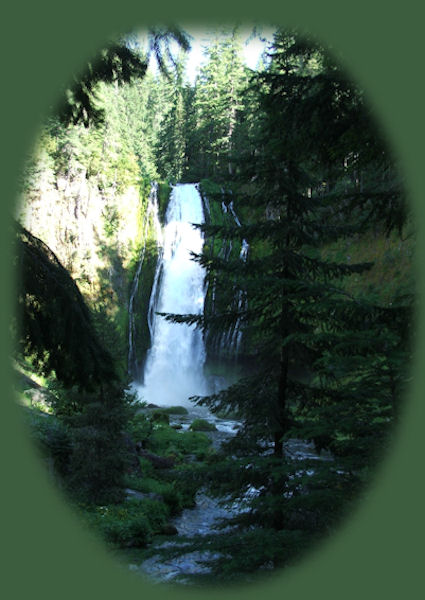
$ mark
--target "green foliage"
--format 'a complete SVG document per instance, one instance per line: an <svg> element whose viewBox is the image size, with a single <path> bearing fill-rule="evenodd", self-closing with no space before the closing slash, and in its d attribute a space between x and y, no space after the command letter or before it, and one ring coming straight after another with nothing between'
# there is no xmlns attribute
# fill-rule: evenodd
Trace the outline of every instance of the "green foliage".
<svg viewBox="0 0 425 600"><path fill-rule="evenodd" d="M122 83L130 80L135 77L143 77L147 67L146 62L132 50L124 45L114 43L102 50L93 62L87 64L85 72L81 74L75 82L73 88L68 90L59 112L61 120L66 124L83 123L87 128L91 123L98 124L103 121L104 111L96 106L96 86L100 81L111 83Z"/></svg>
<svg viewBox="0 0 425 600"><path fill-rule="evenodd" d="M150 299L153 287L159 254L156 225L152 211L148 211L147 202L158 201L158 211L161 211L161 202L165 202L164 193L168 188L162 185L162 191L157 191L159 186L153 185L150 190L150 194L145 206L141 229L142 244L134 268L132 287L128 294L132 304L131 309L131 319L129 323L129 332L131 336L131 343L132 353L129 357L128 372L137 380L142 374L147 352L151 344L148 314ZM136 270L139 271L136 277Z"/></svg>
<svg viewBox="0 0 425 600"><path fill-rule="evenodd" d="M151 419L154 424L163 425L168 425L169 423L169 415L165 413L160 410L154 410L151 415Z"/></svg>
<svg viewBox="0 0 425 600"><path fill-rule="evenodd" d="M132 417L129 421L128 426L128 431L135 443L136 442L146 442L149 438L153 430L153 424L151 420L144 414L138 413Z"/></svg>
<svg viewBox="0 0 425 600"><path fill-rule="evenodd" d="M197 576L193 577L193 583L216 585L239 583L257 583L269 575L271 570L293 565L317 540L317 536L308 536L300 531L277 531L272 528L262 528L235 534L229 533L210 536L203 540L202 549L206 548L215 557L214 561L206 560L204 564L212 568L212 573L205 576ZM197 544L189 547L189 551L202 546L199 540Z"/></svg>
<svg viewBox="0 0 425 600"><path fill-rule="evenodd" d="M160 478L160 474L154 473L152 467L150 477L143 467L150 461L142 460L143 464L142 469L143 473L143 477L127 476L125 481L129 488L148 494L158 494L169 509L171 515L177 514L188 505L191 506L193 502L193 498L191 498L189 504L186 497L187 493L187 489L182 487L180 490L176 480L171 481L165 480Z"/></svg>
<svg viewBox="0 0 425 600"><path fill-rule="evenodd" d="M171 40L177 42L183 50L188 50L190 46L187 36L176 27L170 27L164 28L156 27L149 30L149 45L147 55L141 54L139 50L125 41L113 42L101 50L95 58L87 64L85 68L74 80L73 86L66 90L59 108L59 115L62 122L66 124L83 123L86 127L102 123L105 115L104 110L98 106L97 87L100 82L119 85L143 78L145 75L150 56L153 52L162 71L166 70L163 57L170 54L169 44Z"/></svg>
<svg viewBox="0 0 425 600"><path fill-rule="evenodd" d="M171 189L170 185L168 183L160 182L158 188L159 210L159 215L161 223L165 223L165 216L168 205Z"/></svg>
<svg viewBox="0 0 425 600"><path fill-rule="evenodd" d="M370 299L378 304L388 306L401 291L411 292L414 286L413 282L412 263L414 248L414 241L412 237L400 238L394 230L390 235L386 236L383 231L372 231L350 238L326 246L321 253L329 260L337 261L343 258L352 262L361 262L367 260L373 261L373 267L365 273L355 275L344 281L344 288L347 292L356 297L362 296Z"/></svg>
<svg viewBox="0 0 425 600"><path fill-rule="evenodd" d="M207 451L210 445L210 440L203 433L193 432L178 432L171 427L166 425L159 425L153 432L149 440L148 448L157 454L163 456L174 456L182 460L185 456L194 454L199 457L203 457Z"/></svg>
<svg viewBox="0 0 425 600"><path fill-rule="evenodd" d="M99 301L92 307L92 315L94 324L99 341L104 348L108 348L113 359L118 380L122 382L126 382L127 376L127 359L126 361L128 339L127 338L127 329L128 315L125 307L120 306L116 312L111 315L111 313L106 302Z"/></svg>
<svg viewBox="0 0 425 600"><path fill-rule="evenodd" d="M154 477L155 472L155 468L152 463L152 462L145 458L141 457L138 458L141 470L145 477ZM134 488L138 490L138 487Z"/></svg>
<svg viewBox="0 0 425 600"><path fill-rule="evenodd" d="M216 426L212 423L211 423L204 419L196 419L190 424L190 429L194 431L214 431L216 430Z"/></svg>
<svg viewBox="0 0 425 600"><path fill-rule="evenodd" d="M91 390L100 383L113 381L116 377L113 361L110 355L99 342L89 310L76 284L51 250L40 240L16 223L20 271L18 295L21 311L18 324L18 347L23 354L32 358L33 365L38 372L47 375L54 371L58 379L68 386L77 385L84 389Z"/></svg>
<svg viewBox="0 0 425 600"><path fill-rule="evenodd" d="M130 499L123 504L115 505L111 504L86 508L82 515L88 526L93 528L107 542L115 546L124 547L145 547L152 539L153 535L159 533L166 523L169 515L166 506L158 501L147 499L140 500Z"/></svg>
<svg viewBox="0 0 425 600"><path fill-rule="evenodd" d="M24 413L30 428L31 437L46 458L52 458L55 471L61 476L65 476L68 472L69 468L69 463L72 450L72 442L71 433L66 425L53 415L48 416L35 410Z"/></svg>
<svg viewBox="0 0 425 600"><path fill-rule="evenodd" d="M161 124L161 128L159 132L156 149L158 170L162 178L174 182L181 181L187 168L186 161L185 113L184 96L184 92L182 79L183 71L183 62L179 58L176 64L175 76L172 81L166 81L164 88L165 103L166 107Z"/></svg>
<svg viewBox="0 0 425 600"><path fill-rule="evenodd" d="M73 399L72 409L66 404L67 413L62 415L62 419L68 426L72 442L72 449L67 480L67 485L71 495L81 501L97 504L120 501L123 496L123 476L129 462L128 450L125 441L124 431L129 418L133 411L131 400L127 399L118 387L102 387L97 393L86 394L68 393L68 399Z"/></svg>
<svg viewBox="0 0 425 600"><path fill-rule="evenodd" d="M209 199L214 199L222 196L222 187L217 183L209 179L202 179L200 182L200 188L201 194L205 196ZM213 221L216 223L216 220Z"/></svg>
<svg viewBox="0 0 425 600"><path fill-rule="evenodd" d="M27 413L32 437L41 449L44 456L53 461L54 474L60 476L60 483L73 500L94 503L116 502L123 498L123 475L129 463L129 457L124 432L129 416L133 413L132 399L125 397L119 387L105 386L96 392L83 392L77 387L66 389L58 380L52 380L49 385L53 408L55 415L47 415L32 409Z"/></svg>
<svg viewBox="0 0 425 600"><path fill-rule="evenodd" d="M207 177L223 180L232 175L233 133L239 112L242 107L241 100L246 83L246 76L241 57L242 50L235 30L217 32L216 37L206 51L206 63L202 66L193 95L188 94L188 104L189 122L196 125L188 133L186 139L188 160L189 180L195 180Z"/></svg>
<svg viewBox="0 0 425 600"><path fill-rule="evenodd" d="M211 443L209 439L205 434L186 430L177 431L168 424L169 415L161 410L155 410L147 414L138 413L129 420L129 432L132 438L136 442L142 442L144 448L160 456L166 456L173 457L178 461L182 461L189 455L194 455L201 459L208 453ZM143 473L147 474L152 473L152 466L147 464L146 459L140 458Z"/></svg>

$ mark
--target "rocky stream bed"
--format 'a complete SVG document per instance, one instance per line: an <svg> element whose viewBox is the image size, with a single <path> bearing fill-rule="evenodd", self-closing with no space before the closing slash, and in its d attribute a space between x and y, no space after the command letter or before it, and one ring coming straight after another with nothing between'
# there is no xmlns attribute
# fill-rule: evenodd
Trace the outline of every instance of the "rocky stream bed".
<svg viewBox="0 0 425 600"><path fill-rule="evenodd" d="M218 532L217 521L231 517L243 508L237 506L227 507L222 506L220 499L210 497L203 490L199 490L195 497L196 503L195 508L185 509L170 522L178 531L173 540L162 541L155 544L152 549L159 552L139 564L132 563L128 565L130 570L158 583L162 582L191 583L190 575L205 574L211 572L207 565L200 563L217 558L211 552L205 551L188 552L176 557L167 558L161 555L161 550L172 547L179 548L188 545L187 538L193 538ZM235 435L240 425L238 421L222 419L209 414L208 421L215 424L216 430L205 432L210 439L214 448L218 449L224 441ZM325 460L329 457L319 456L315 451L313 445L303 441L294 439L287 442L284 449L292 459L312 459ZM188 429L193 419L201 416L205 418L205 414L195 408L186 415L173 415L170 420L170 424L178 426L183 430Z"/></svg>

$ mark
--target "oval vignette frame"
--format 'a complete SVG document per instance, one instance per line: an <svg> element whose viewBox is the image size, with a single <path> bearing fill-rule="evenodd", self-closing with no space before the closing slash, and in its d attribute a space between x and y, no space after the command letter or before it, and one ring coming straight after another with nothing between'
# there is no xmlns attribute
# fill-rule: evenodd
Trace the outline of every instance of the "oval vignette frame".
<svg viewBox="0 0 425 600"><path fill-rule="evenodd" d="M419 229L417 257L422 255L420 232L425 216L419 200L421 174L418 157L422 154L419 108L424 105L423 90L418 89L417 75L420 71L420 19L413 11L406 20L402 7L392 10L382 1L373 6L362 0L338 13L332 1L325 0L318 6L311 0L301 0L297 7L277 6L272 1L252 12L241 1L231 7L219 0L209 13L195 14L195 4L176 6L164 1L156 8L125 0L117 7L104 7L102 2L87 3L77 0L61 14L52 0L41 0L34 6L8 8L10 29L3 38L7 60L3 101L5 180L7 202L2 202L2 278L12 282L10 239L7 219L15 192L17 173L43 110L51 102L62 72L69 73L113 31L126 31L136 26L165 19L209 24L217 19L228 21L241 19L300 26L337 48L349 68L349 76L366 89L390 143L400 161L409 197L414 200ZM418 428L424 417L420 400L422 389L420 363L424 350L423 305L419 317L419 342L416 349L413 389L407 398L402 423L391 454L382 464L368 501L360 505L356 514L341 526L341 530L293 568L258 585L239 589L244 598L255 597L262 592L271 599L286 594L301 598L339 598L342 591L346 600L360 596L397 598L419 583L420 529L422 501L418 484L423 446ZM218 590L190 590L149 585L115 567L102 548L84 531L48 482L47 475L32 453L13 403L4 401L1 440L4 446L1 454L6 463L3 472L2 513L7 566L4 581L11 596L22 597L26 595L47 598L99 595L106 599L146 592L151 597L183 598L193 593L196 597L233 598L239 588ZM3 381L9 381L9 347L5 341L13 303L12 294L2 297L3 341ZM421 292L423 265L419 264L418 279Z"/></svg>

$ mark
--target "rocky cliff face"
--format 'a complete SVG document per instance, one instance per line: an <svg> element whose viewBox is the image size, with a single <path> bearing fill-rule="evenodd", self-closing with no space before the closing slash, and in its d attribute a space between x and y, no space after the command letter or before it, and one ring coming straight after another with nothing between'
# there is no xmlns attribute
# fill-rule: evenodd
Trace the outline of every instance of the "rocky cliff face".
<svg viewBox="0 0 425 600"><path fill-rule="evenodd" d="M65 176L54 177L53 172L43 171L40 175L37 186L24 196L19 207L20 219L23 225L50 247L80 286L83 292L90 296L97 293L102 273L113 271L119 261L123 269L127 269L137 251L141 229L140 225L143 214L143 198L138 188L134 184L119 194L111 187L107 191L99 189L98 182L94 179L87 179L85 170L82 166L79 170L74 169Z"/></svg>
<svg viewBox="0 0 425 600"><path fill-rule="evenodd" d="M150 187L142 182L131 182L126 186L116 186L113 181L103 182L100 177L88 176L86 167L74 159L69 165L66 173L59 173L48 163L40 161L17 207L18 220L32 233L48 245L75 280L90 306L105 315L117 333L124 367L127 353L126 348L128 333L128 306L131 283L146 233L144 225Z"/></svg>

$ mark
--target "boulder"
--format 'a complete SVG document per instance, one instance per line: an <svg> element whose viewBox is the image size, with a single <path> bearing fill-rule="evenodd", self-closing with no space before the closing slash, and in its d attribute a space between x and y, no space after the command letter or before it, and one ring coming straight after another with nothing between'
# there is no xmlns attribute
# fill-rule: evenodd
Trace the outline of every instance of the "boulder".
<svg viewBox="0 0 425 600"><path fill-rule="evenodd" d="M161 532L162 535L178 535L178 531L176 527L174 525L170 524L167 524L162 527Z"/></svg>
<svg viewBox="0 0 425 600"><path fill-rule="evenodd" d="M138 500L148 499L163 502L163 498L162 495L152 492L146 492L146 493L135 490L128 488L126 488L125 493L126 491L127 499L140 499Z"/></svg>
<svg viewBox="0 0 425 600"><path fill-rule="evenodd" d="M55 398L53 394L48 390L39 386L38 388L34 388L25 390L24 395L29 398L31 408L36 408L42 411L46 412L50 411L53 402Z"/></svg>
<svg viewBox="0 0 425 600"><path fill-rule="evenodd" d="M173 468L175 461L175 459L170 457L163 457L152 453L142 448L138 448L138 455L150 461L154 468L162 469Z"/></svg>
<svg viewBox="0 0 425 600"><path fill-rule="evenodd" d="M190 426L191 431L214 431L216 430L216 426L212 423L211 423L204 419L195 419Z"/></svg>

